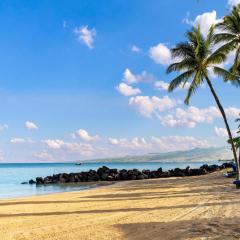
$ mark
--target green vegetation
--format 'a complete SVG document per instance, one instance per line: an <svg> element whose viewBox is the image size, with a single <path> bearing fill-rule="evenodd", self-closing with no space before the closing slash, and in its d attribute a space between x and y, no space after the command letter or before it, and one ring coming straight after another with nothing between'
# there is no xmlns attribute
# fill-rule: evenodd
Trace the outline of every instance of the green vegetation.
<svg viewBox="0 0 240 240"><path fill-rule="evenodd" d="M237 149L240 145L240 138L233 138L225 112L225 111L210 79L210 72L212 71L226 82L230 82L235 86L240 86L240 80L239 76L240 66L240 5L233 8L232 13L228 16L224 17L223 22L211 27L209 30L207 37L204 37L199 26L196 29L195 27L186 33L186 41L179 43L173 48L171 50L172 56L176 61L169 66L166 73L176 72L180 74L172 80L169 86L169 91L171 92L175 89L181 86L183 87L188 83L190 83L184 103L188 105L191 97L205 81L208 86L222 115L228 135L237 169L237 179L239 179L240 159L237 155ZM229 70L219 67L226 61L228 54L232 51L236 51L234 62ZM220 29L223 32L219 32Z"/></svg>

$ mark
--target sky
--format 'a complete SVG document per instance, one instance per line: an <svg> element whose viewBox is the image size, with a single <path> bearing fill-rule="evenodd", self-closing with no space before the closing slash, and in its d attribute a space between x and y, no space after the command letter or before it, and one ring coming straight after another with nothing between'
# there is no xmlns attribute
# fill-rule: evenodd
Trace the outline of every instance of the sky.
<svg viewBox="0 0 240 240"><path fill-rule="evenodd" d="M176 0L133 0L129 1L117 0L94 1L90 0L71 0L11 1L1 0L0 5L0 157L0 162L24 162L75 161L86 159L145 154L146 153L185 150L200 147L225 146L227 137L222 119L207 86L203 85L193 97L188 108L183 102L187 89L181 88L169 94L166 88L175 74L167 75L166 68L173 61L169 50L177 43L185 40L185 32L193 26L201 25L203 35L212 24L219 22L239 0L186 0L182 1ZM236 128L234 121L240 111L239 90L211 73L211 79L227 113L233 134ZM231 53L223 66L227 67L233 58Z"/></svg>

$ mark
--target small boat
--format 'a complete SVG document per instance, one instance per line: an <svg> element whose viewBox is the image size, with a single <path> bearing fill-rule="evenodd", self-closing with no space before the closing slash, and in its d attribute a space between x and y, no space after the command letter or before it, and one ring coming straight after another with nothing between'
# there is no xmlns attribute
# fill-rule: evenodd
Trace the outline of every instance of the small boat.
<svg viewBox="0 0 240 240"><path fill-rule="evenodd" d="M82 165L82 163L75 163L75 165Z"/></svg>

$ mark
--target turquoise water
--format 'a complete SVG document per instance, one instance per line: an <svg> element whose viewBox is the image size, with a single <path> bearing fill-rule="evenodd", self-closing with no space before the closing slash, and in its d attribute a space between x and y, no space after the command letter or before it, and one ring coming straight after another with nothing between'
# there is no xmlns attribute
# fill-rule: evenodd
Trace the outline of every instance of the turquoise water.
<svg viewBox="0 0 240 240"><path fill-rule="evenodd" d="M180 168L184 168L188 166L192 167L192 168L201 166L204 163L191 163L187 162L175 163L156 163L152 162L130 163L105 163L84 163L81 165L76 165L73 163L29 163L7 164L0 164L0 198L10 198L28 196L70 191L75 191L85 189L90 187L94 187L97 185L78 184L69 184L49 185L45 186L27 185L29 184L23 185L21 183L40 176L44 177L49 175L66 172L66 173L86 171L93 169L95 170L100 167L104 165L110 168L125 169L131 169L136 168L140 170L147 169L156 170L161 167L166 170L178 167Z"/></svg>

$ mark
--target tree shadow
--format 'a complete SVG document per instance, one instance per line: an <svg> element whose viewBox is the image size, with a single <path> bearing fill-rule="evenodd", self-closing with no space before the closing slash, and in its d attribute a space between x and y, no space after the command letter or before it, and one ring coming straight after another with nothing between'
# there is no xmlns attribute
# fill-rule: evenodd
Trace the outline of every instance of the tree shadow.
<svg viewBox="0 0 240 240"><path fill-rule="evenodd" d="M199 239L206 240L204 239L225 240L240 239L240 218L213 218L209 219L185 220L169 222L154 222L142 223L120 224L114 226L123 233L123 239L128 240L143 240L147 239L156 240L187 240Z"/></svg>
<svg viewBox="0 0 240 240"><path fill-rule="evenodd" d="M126 213L130 212L135 213L141 212L156 211L174 209L182 209L183 211L187 211L188 209L197 208L195 207L202 208L207 207L228 205L239 204L239 201L230 201L232 202L227 201L225 201L220 202L209 202L202 204L192 204L174 205L169 205L150 208L146 207L145 208L131 207L126 208L110 209L85 210L73 211L61 211L45 212L21 213L5 214L1 214L0 212L0 218L11 217L26 217L31 216L29 217L38 216L52 216L80 214L95 214L116 213Z"/></svg>

